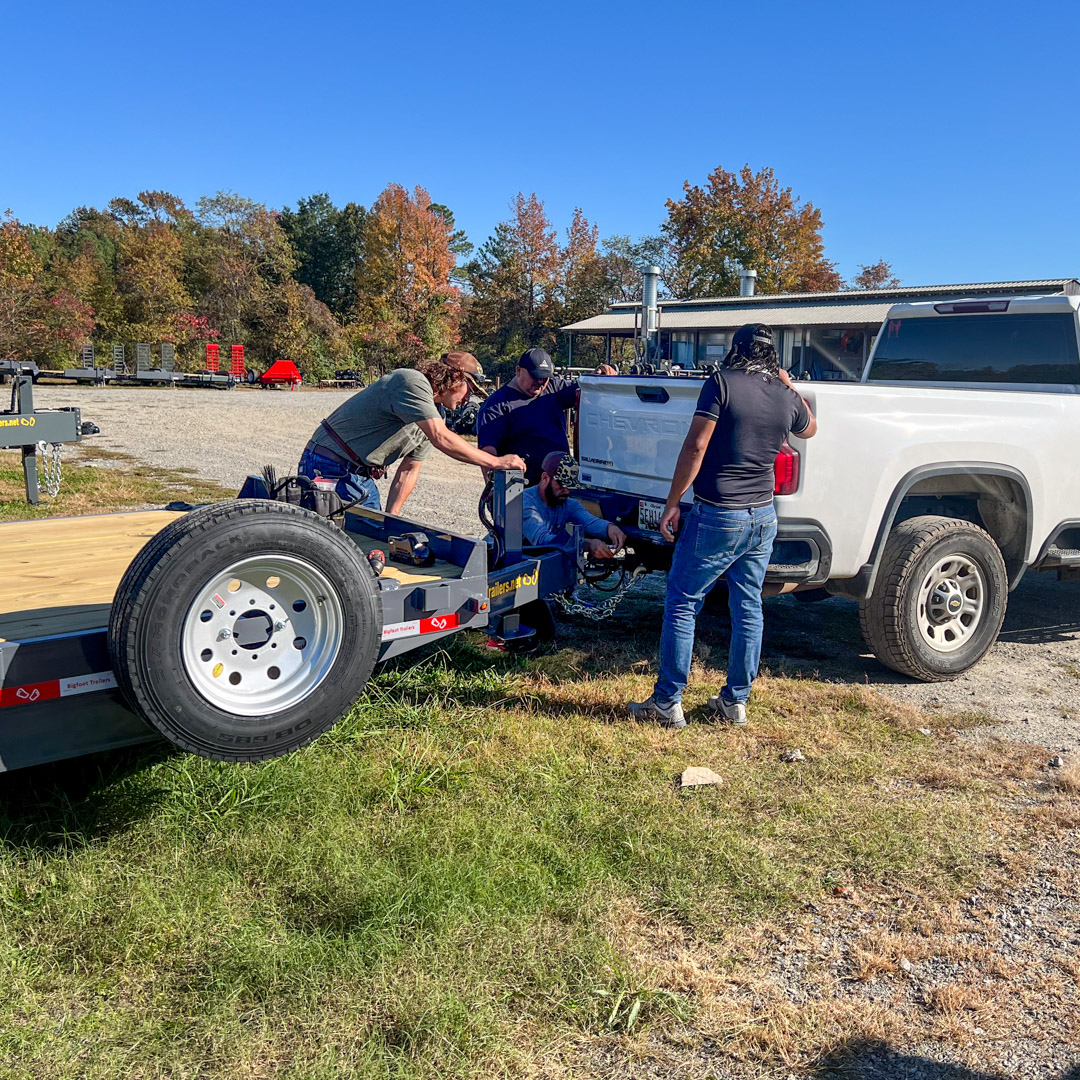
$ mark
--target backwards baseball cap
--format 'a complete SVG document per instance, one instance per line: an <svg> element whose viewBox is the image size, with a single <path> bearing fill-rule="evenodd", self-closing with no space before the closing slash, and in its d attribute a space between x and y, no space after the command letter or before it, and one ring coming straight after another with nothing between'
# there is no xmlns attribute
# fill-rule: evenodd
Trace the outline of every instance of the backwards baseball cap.
<svg viewBox="0 0 1080 1080"><path fill-rule="evenodd" d="M551 357L545 350L538 348L532 348L523 353L518 362L518 366L524 369L537 380L546 380L551 378L554 373L554 367Z"/></svg>
<svg viewBox="0 0 1080 1080"><path fill-rule="evenodd" d="M579 466L574 457L569 452L553 451L546 455L542 463L542 472L546 473L565 488L577 487Z"/></svg>
<svg viewBox="0 0 1080 1080"><path fill-rule="evenodd" d="M768 326L763 324L748 324L739 328L733 336L731 348L738 353L748 355L751 347L755 344L774 346L774 337L772 329Z"/></svg>
<svg viewBox="0 0 1080 1080"><path fill-rule="evenodd" d="M481 384L484 374L481 366L475 357L470 353L463 351L453 351L442 354L440 360L443 364L463 374L471 389L483 398L487 397L488 393Z"/></svg>

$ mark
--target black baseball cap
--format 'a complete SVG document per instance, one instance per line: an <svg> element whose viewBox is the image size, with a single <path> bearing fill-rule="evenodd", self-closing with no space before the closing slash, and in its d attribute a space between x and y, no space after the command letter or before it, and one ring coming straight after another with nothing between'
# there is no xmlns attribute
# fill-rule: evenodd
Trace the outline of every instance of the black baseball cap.
<svg viewBox="0 0 1080 1080"><path fill-rule="evenodd" d="M532 348L523 353L518 362L518 366L524 369L537 380L548 380L554 375L554 367L551 357L545 350L538 348Z"/></svg>
<svg viewBox="0 0 1080 1080"><path fill-rule="evenodd" d="M748 324L739 328L732 337L732 349L747 356L751 347L755 344L774 346L774 335L772 330L769 326L762 324Z"/></svg>

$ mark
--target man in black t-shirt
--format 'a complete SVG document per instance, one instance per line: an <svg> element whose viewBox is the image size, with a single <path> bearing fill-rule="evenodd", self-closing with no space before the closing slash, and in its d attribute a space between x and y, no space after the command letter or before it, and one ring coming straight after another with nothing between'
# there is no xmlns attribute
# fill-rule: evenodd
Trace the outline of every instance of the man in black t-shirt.
<svg viewBox="0 0 1080 1080"><path fill-rule="evenodd" d="M761 593L777 527L773 500L775 459L787 434L809 439L818 427L808 404L794 390L788 373L780 368L770 328L755 323L737 330L721 369L707 379L699 397L695 416L683 445L659 528L665 539L674 540L684 494L693 484L695 502L679 534L668 578L658 677L652 694L646 701L629 703L631 715L676 729L686 725L680 700L690 674L696 617L704 598L722 575L727 581L732 625L726 686L708 702L714 717L736 725L746 724L746 702L758 668L763 628Z"/></svg>

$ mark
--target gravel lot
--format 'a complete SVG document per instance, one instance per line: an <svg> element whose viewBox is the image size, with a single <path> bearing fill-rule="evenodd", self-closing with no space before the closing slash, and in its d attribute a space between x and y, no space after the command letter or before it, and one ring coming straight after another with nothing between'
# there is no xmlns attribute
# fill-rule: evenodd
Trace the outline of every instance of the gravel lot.
<svg viewBox="0 0 1080 1080"><path fill-rule="evenodd" d="M42 407L79 406L83 417L99 425L102 434L93 437L93 445L127 453L156 466L189 469L238 491L247 473L260 471L265 464L273 464L282 476L294 471L303 448L320 421L351 396L351 391L286 391L238 389L230 391L136 387L70 387L41 385L35 388L35 402ZM433 452L407 505L413 519L470 534L480 531L475 509L483 486L479 470ZM389 477L380 483L384 498L391 482Z"/></svg>
<svg viewBox="0 0 1080 1080"><path fill-rule="evenodd" d="M764 664L774 672L865 683L924 708L989 714L999 723L974 729L973 738L1001 737L1043 745L1052 752L1076 755L1080 749L1080 583L1058 583L1053 574L1029 574L1011 598L1001 638L987 658L968 674L950 683L916 684L882 668L864 648L858 630L854 603L838 598L807 605L788 597L768 601ZM349 396L349 392L235 390L231 392L148 388L87 388L38 386L35 397L42 406L78 405L103 431L93 442L163 467L187 468L237 490L246 474L272 462L282 472L291 471L316 424ZM412 519L474 535L480 532L475 509L482 485L479 471L434 453L426 464L408 506ZM701 636L704 647L724 645L719 619L714 634L706 622ZM389 479L380 483L385 495Z"/></svg>

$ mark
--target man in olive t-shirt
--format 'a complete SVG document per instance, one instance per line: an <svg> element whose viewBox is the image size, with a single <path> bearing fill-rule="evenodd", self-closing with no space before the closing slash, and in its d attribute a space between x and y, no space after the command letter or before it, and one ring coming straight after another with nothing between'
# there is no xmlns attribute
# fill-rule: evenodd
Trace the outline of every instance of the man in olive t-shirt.
<svg viewBox="0 0 1080 1080"><path fill-rule="evenodd" d="M344 402L316 429L304 451L297 472L304 476L337 479L337 493L344 500L380 510L381 498L374 481L382 477L393 462L401 461L391 484L385 512L397 516L418 480L420 468L432 445L454 459L488 469L524 468L524 462L516 455L495 456L479 450L445 427L438 405L453 409L475 391L483 393L474 376L481 368L471 353L451 352L416 369L402 368L388 373Z"/></svg>

